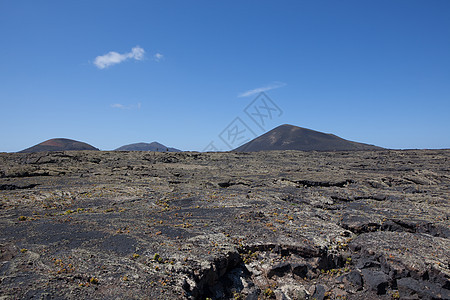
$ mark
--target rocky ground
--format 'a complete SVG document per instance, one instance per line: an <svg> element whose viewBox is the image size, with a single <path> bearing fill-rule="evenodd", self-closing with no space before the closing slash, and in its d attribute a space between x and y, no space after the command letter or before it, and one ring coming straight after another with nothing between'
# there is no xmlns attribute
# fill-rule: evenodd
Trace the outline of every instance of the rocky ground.
<svg viewBox="0 0 450 300"><path fill-rule="evenodd" d="M412 150L407 151L339 152L301 152L291 151L244 153L63 152L23 154L0 154L0 299L347 299L450 299L450 200L450 150Z"/></svg>

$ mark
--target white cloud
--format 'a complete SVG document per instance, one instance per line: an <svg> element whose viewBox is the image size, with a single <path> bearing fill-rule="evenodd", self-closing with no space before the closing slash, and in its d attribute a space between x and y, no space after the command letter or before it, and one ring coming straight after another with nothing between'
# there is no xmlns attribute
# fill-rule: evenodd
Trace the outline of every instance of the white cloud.
<svg viewBox="0 0 450 300"><path fill-rule="evenodd" d="M153 57L154 59L154 60L158 62L164 58L164 55L160 53L156 53L156 55L155 53Z"/></svg>
<svg viewBox="0 0 450 300"><path fill-rule="evenodd" d="M117 104L112 104L111 107L114 108L124 109L125 108L124 105L116 103Z"/></svg>
<svg viewBox="0 0 450 300"><path fill-rule="evenodd" d="M274 89L283 87L287 85L286 83L280 82L274 82L265 86L249 90L239 94L238 97L246 97L251 96L256 94Z"/></svg>
<svg viewBox="0 0 450 300"><path fill-rule="evenodd" d="M111 107L114 108L119 109L130 110L137 109L137 110L141 109L141 103L139 102L140 103L129 105L125 105L118 103L112 104Z"/></svg>
<svg viewBox="0 0 450 300"><path fill-rule="evenodd" d="M128 54L130 58L133 58L137 60L142 60L144 57L145 52L144 49L138 46L132 48L132 52Z"/></svg>
<svg viewBox="0 0 450 300"><path fill-rule="evenodd" d="M143 48L137 46L133 48L132 47L131 52L130 52L122 54L112 51L106 54L101 56L97 56L94 61L94 63L99 69L103 69L108 67L112 65L120 63L128 59L142 60L144 57L145 52Z"/></svg>

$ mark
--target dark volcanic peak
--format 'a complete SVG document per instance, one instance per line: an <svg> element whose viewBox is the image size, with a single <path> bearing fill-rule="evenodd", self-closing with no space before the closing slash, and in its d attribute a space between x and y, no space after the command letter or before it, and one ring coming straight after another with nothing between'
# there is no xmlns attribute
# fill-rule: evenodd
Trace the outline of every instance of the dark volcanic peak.
<svg viewBox="0 0 450 300"><path fill-rule="evenodd" d="M277 127L266 133L235 149L234 151L243 152L268 151L273 150L290 150L313 151L340 151L363 150L380 150L384 148L371 145L350 141L341 138L332 134L328 134L296 126L286 124Z"/></svg>
<svg viewBox="0 0 450 300"><path fill-rule="evenodd" d="M97 151L100 150L86 143L74 140L63 138L54 138L56 139L51 139L21 151L18 153L31 153L35 152L54 151L65 151L86 150L92 150Z"/></svg>
<svg viewBox="0 0 450 300"><path fill-rule="evenodd" d="M114 150L117 151L146 151L165 152L181 152L181 150L174 148L168 147L164 145L157 142L147 143L141 142L143 143L136 143L122 146Z"/></svg>

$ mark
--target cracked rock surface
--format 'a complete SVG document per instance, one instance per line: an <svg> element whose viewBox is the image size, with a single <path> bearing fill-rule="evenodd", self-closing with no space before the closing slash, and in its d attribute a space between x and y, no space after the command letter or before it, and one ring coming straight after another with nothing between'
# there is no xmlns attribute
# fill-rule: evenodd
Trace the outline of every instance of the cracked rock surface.
<svg viewBox="0 0 450 300"><path fill-rule="evenodd" d="M450 299L450 150L409 150L403 151L320 152L278 151L254 153L207 153L93 152L86 151L19 154L0 154L0 299L326 299Z"/></svg>

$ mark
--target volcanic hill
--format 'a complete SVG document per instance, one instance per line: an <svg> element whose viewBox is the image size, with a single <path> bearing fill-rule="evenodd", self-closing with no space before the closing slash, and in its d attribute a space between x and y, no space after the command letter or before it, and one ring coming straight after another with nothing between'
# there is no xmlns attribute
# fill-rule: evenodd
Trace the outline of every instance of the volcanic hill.
<svg viewBox="0 0 450 300"><path fill-rule="evenodd" d="M141 142L143 143L136 143L122 146L114 150L117 151L146 151L165 152L181 152L181 150L174 148L168 147L164 145L157 142L147 143Z"/></svg>
<svg viewBox="0 0 450 300"><path fill-rule="evenodd" d="M313 151L340 151L363 150L382 150L383 148L372 145L355 142L346 140L334 135L286 124L284 124L275 128L268 132L233 150L237 152L251 152L277 150L290 150Z"/></svg>
<svg viewBox="0 0 450 300"><path fill-rule="evenodd" d="M49 151L72 151L89 150L98 151L99 149L92 146L86 143L74 140L63 138L54 138L56 139L51 139L23 150L18 153L29 153Z"/></svg>

